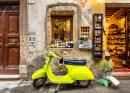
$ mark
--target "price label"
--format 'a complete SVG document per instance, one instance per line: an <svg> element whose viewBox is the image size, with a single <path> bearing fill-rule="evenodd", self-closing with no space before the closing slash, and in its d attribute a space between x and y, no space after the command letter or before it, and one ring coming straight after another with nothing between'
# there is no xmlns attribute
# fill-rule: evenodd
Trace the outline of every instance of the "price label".
<svg viewBox="0 0 130 93"><path fill-rule="evenodd" d="M118 80L112 76L106 78L110 79L116 86L120 83Z"/></svg>
<svg viewBox="0 0 130 93"><path fill-rule="evenodd" d="M35 3L35 0L28 0L28 3L33 4Z"/></svg>

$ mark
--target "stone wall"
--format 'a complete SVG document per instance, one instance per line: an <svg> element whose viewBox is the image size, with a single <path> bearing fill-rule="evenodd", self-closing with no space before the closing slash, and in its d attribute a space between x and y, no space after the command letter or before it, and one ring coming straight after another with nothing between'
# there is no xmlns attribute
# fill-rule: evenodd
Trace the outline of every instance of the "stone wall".
<svg viewBox="0 0 130 93"><path fill-rule="evenodd" d="M103 13L103 16L105 16L105 3L129 3L129 0L90 0L85 3L84 6L81 5L80 0L36 0L35 4L28 4L27 7L28 29L29 35L35 34L36 36L36 43L28 43L28 51L25 52L28 54L28 76L29 80L31 80L30 78L32 74L34 71L35 70L43 67L45 63L48 58L45 54L48 49L52 51L65 59L74 59L78 60L85 59L87 60L87 62L86 66L91 67L95 76L96 77L100 71L99 67L100 63L104 60L104 56L103 55L103 60L99 61L94 61L92 58L92 50L80 51L78 50L78 46L79 30L80 26L90 26L90 40L92 40L93 30L93 19L92 17L93 13ZM58 12L61 16L61 12L65 15L66 15L66 11L71 11L70 15L73 15L73 24L74 22L73 29L74 27L73 32L74 48L70 49L51 49L49 43L50 45L51 39L51 22L50 24L51 19L50 15L58 15ZM54 59L53 60L52 68L55 74L64 74L67 72L64 66L60 64L61 65L57 64L58 60ZM23 46L21 50L25 48ZM72 12L73 10L74 12L73 14ZM105 38L105 34L103 37Z"/></svg>

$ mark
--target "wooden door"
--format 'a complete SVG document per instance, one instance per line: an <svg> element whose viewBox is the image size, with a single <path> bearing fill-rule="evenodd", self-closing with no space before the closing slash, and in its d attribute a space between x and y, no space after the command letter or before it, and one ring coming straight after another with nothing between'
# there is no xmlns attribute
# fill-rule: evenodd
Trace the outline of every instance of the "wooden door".
<svg viewBox="0 0 130 93"><path fill-rule="evenodd" d="M0 12L0 74L4 74L4 70L3 57L3 13Z"/></svg>
<svg viewBox="0 0 130 93"><path fill-rule="evenodd" d="M5 61L6 59L5 68L5 74L18 74L19 72L19 68L18 70L19 66L20 55L20 51L19 47L20 49L19 38L19 13L11 13L13 12L9 13L11 12L7 13L9 12L5 13L6 18L4 19L6 19L5 22L6 23L5 26L6 29L5 34Z"/></svg>
<svg viewBox="0 0 130 93"><path fill-rule="evenodd" d="M0 74L19 74L19 69L20 53L20 45L19 41L20 43L19 32L19 11L18 4L14 5L16 4L4 4L3 3L4 7L2 11L0 11Z"/></svg>
<svg viewBox="0 0 130 93"><path fill-rule="evenodd" d="M128 11L127 14L127 24L126 37L126 66L130 68L130 11Z"/></svg>

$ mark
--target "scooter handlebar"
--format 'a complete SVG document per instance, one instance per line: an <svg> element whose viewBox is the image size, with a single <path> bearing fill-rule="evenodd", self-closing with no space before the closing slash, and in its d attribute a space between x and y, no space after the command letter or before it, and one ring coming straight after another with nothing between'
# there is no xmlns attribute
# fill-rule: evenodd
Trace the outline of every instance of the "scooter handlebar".
<svg viewBox="0 0 130 93"><path fill-rule="evenodd" d="M58 56L55 58L58 58L60 60L62 59Z"/></svg>
<svg viewBox="0 0 130 93"><path fill-rule="evenodd" d="M57 57L60 61L62 59L60 57L56 55L57 56L56 59ZM50 50L47 51L49 55L50 57Z"/></svg>

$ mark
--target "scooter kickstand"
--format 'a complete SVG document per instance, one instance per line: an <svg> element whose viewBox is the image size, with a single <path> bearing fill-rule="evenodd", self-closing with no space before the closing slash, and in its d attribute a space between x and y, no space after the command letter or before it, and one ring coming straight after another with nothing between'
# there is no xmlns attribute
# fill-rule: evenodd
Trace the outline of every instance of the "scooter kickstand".
<svg viewBox="0 0 130 93"><path fill-rule="evenodd" d="M57 92L60 85L59 83L55 91L55 93Z"/></svg>

